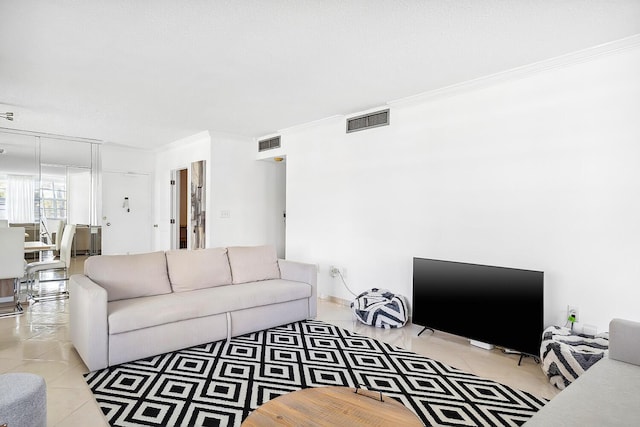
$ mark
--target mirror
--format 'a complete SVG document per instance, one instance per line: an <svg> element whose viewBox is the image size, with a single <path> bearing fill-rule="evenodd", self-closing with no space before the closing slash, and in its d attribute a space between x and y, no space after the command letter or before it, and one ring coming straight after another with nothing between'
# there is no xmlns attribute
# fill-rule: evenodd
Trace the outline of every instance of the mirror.
<svg viewBox="0 0 640 427"><path fill-rule="evenodd" d="M7 219L11 225L19 224L25 227L29 240L37 241L41 240L51 244L55 244L60 222L78 225L74 241L73 254L83 254L90 255L100 253L100 228L97 221L99 213L99 144L60 137L7 129L0 132L0 219Z"/></svg>
<svg viewBox="0 0 640 427"><path fill-rule="evenodd" d="M40 237L39 218L35 204L36 192L39 187L40 175L38 140L35 136L0 132L0 219L8 220L10 225L25 227L26 241L38 241ZM15 197L8 197L13 193Z"/></svg>
<svg viewBox="0 0 640 427"><path fill-rule="evenodd" d="M197 249L205 248L205 212L206 208L205 201L205 160L191 163L191 215L193 234L191 242L191 249Z"/></svg>

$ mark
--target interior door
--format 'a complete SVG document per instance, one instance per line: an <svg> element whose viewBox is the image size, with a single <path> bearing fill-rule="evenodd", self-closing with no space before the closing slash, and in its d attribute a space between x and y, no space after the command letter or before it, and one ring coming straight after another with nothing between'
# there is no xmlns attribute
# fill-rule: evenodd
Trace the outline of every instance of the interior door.
<svg viewBox="0 0 640 427"><path fill-rule="evenodd" d="M152 226L151 212L152 200L151 181L148 175L140 174L109 172L103 172L102 181L102 254L122 254L150 252L152 247Z"/></svg>
<svg viewBox="0 0 640 427"><path fill-rule="evenodd" d="M187 169L177 169L171 171L171 210L170 214L171 222L170 226L171 234L171 249L184 249L188 248L188 239L189 235L188 228L188 214L189 210L188 201L188 173Z"/></svg>

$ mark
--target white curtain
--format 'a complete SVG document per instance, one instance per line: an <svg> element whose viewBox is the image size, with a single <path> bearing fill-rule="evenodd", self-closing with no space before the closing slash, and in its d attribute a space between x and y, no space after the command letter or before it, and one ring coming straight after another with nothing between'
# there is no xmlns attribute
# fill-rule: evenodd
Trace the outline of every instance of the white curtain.
<svg viewBox="0 0 640 427"><path fill-rule="evenodd" d="M7 214L9 223L31 223L35 222L35 217L34 213L35 205L35 177L22 175L8 175L7 190Z"/></svg>

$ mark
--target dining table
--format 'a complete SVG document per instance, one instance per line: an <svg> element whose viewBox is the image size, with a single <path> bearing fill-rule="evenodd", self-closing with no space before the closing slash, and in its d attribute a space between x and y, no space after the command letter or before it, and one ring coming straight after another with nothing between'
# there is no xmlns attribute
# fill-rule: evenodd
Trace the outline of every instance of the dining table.
<svg viewBox="0 0 640 427"><path fill-rule="evenodd" d="M44 242L38 241L24 241L24 252L27 253L40 252L44 251L53 250L56 248L56 244L48 244Z"/></svg>
<svg viewBox="0 0 640 427"><path fill-rule="evenodd" d="M24 241L24 253L27 254L38 252L39 253L38 260L42 262L42 254L44 251L48 251L56 249L56 244L49 244L44 242L38 241Z"/></svg>

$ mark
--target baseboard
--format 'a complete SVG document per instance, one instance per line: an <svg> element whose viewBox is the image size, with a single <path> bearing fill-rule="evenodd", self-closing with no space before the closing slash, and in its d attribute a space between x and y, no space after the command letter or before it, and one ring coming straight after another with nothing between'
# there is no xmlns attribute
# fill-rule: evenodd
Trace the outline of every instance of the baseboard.
<svg viewBox="0 0 640 427"><path fill-rule="evenodd" d="M327 301L333 303L339 304L348 307L350 307L352 300L347 300L333 296L327 295L321 295L317 298L320 300ZM410 314L408 317L408 323L412 323L412 317Z"/></svg>
<svg viewBox="0 0 640 427"><path fill-rule="evenodd" d="M333 303L339 304L350 308L351 300L347 300L333 296L327 295L320 295L318 298L321 300L327 301Z"/></svg>

